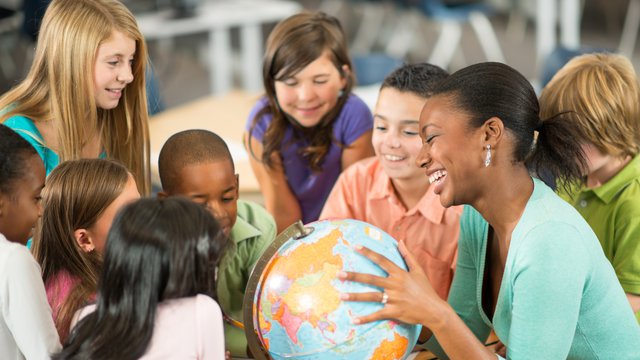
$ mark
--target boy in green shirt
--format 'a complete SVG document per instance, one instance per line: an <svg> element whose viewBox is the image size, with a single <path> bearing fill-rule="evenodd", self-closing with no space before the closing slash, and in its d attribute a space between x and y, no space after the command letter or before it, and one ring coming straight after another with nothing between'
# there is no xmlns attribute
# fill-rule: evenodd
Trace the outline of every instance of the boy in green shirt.
<svg viewBox="0 0 640 360"><path fill-rule="evenodd" d="M577 209L596 233L606 256L612 264L639 323L640 321L640 156L640 86L632 64L626 57L613 54L591 54L574 58L560 70L542 92L540 100L541 119L547 118L555 114L570 111L565 115L569 118L557 121L576 121L584 132L583 150L586 156L585 183L576 185L570 192L559 194Z"/></svg>
<svg viewBox="0 0 640 360"><path fill-rule="evenodd" d="M174 196L185 196L207 208L220 224L226 234L232 241L232 246L221 262L217 283L217 295L222 311L233 319L242 322L243 318L242 309L244 292L253 267L266 248L276 237L276 226L273 217L260 205L245 201L239 200L238 178L230 152L224 140L214 133L204 130L187 130L175 134L168 139L161 150L159 158L159 170L163 191L158 194L159 197ZM247 357L247 341L243 330L230 324L225 324L225 346L232 356Z"/></svg>

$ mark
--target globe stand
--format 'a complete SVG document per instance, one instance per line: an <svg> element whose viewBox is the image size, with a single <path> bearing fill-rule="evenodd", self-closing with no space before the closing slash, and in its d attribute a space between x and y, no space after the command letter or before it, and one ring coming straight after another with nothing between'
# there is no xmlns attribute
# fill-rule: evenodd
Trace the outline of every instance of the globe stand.
<svg viewBox="0 0 640 360"><path fill-rule="evenodd" d="M258 332L258 326L253 322L256 317L257 307L254 306L255 293L259 291L258 287L262 280L265 268L281 246L292 238L298 240L307 236L314 231L314 227L305 227L302 222L299 220L291 225L278 235L257 261L250 275L243 300L243 307L244 329L250 351L255 359L260 360L270 360L271 358L267 349L264 348L261 336Z"/></svg>

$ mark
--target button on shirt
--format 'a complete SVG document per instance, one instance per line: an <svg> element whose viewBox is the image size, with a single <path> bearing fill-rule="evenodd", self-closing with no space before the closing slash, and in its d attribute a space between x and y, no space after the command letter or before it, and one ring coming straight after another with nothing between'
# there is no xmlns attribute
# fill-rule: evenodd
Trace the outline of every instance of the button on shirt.
<svg viewBox="0 0 640 360"><path fill-rule="evenodd" d="M329 197L319 219L335 219L350 218L367 222L380 228L399 241L404 241L407 247L416 258L429 278L433 287L442 298L446 299L455 269L461 207L443 208L437 195L429 188L415 207L407 210L395 193L391 180L384 171L377 158L373 157L352 165L341 174Z"/></svg>

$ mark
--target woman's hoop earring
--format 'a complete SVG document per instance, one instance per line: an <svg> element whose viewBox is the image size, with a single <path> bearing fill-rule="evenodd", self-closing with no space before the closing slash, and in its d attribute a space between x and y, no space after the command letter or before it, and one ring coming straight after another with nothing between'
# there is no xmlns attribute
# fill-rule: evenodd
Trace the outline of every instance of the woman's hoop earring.
<svg viewBox="0 0 640 360"><path fill-rule="evenodd" d="M486 145L486 156L484 162L484 167L488 167L490 165L492 157L491 152L491 147L488 143L488 145Z"/></svg>

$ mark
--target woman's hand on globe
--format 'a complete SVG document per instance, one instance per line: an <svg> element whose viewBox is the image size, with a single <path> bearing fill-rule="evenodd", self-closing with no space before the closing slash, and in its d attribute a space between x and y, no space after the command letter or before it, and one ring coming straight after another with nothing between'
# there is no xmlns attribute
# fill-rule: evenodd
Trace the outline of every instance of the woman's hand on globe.
<svg viewBox="0 0 640 360"><path fill-rule="evenodd" d="M367 284L382 288L385 292L345 293L341 294L341 300L368 302L383 302L384 293L388 299L383 309L366 316L355 318L354 323L361 324L386 319L393 319L410 324L421 324L428 327L439 321L440 309L448 304L439 297L431 285L426 275L413 256L409 253L404 244L400 241L399 249L408 266L409 272L402 269L384 256L365 247L357 247L356 250L381 267L388 274L387 278L369 274L346 272L339 273L338 277L343 280L353 281Z"/></svg>

